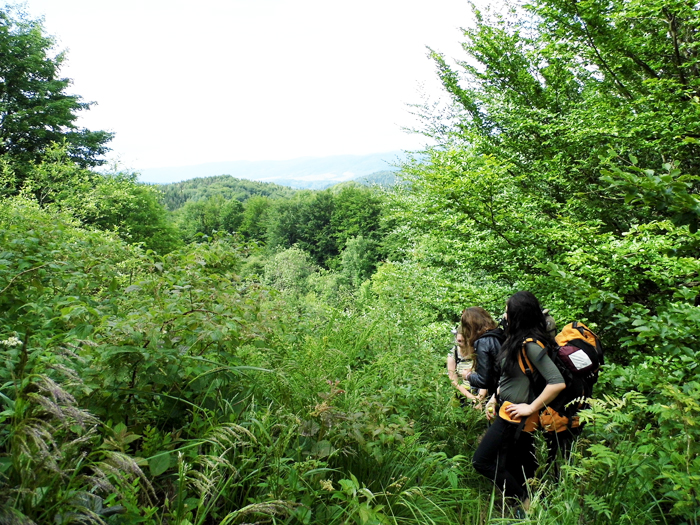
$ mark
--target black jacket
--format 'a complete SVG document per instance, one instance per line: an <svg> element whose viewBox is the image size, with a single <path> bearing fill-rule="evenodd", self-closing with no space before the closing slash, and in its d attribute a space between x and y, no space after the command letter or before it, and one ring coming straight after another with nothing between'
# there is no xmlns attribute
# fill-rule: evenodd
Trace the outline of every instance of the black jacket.
<svg viewBox="0 0 700 525"><path fill-rule="evenodd" d="M468 376L469 383L474 387L488 390L489 397L497 391L500 372L497 365L497 356L500 351L501 345L505 338L505 334L502 329L496 328L485 333L473 343L476 355L476 371L472 373Z"/></svg>

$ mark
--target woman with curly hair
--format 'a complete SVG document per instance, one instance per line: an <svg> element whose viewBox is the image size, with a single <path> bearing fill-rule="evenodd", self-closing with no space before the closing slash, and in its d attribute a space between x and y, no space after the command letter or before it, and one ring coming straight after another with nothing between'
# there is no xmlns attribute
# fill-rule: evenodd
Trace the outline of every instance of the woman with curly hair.
<svg viewBox="0 0 700 525"><path fill-rule="evenodd" d="M502 329L498 327L496 323L488 312L480 307L469 307L462 312L460 330L466 340L467 346L473 350L475 365L470 374L465 377L473 388L480 389L480 395L482 399L495 393L497 388L498 380L498 369L496 363L505 335Z"/></svg>

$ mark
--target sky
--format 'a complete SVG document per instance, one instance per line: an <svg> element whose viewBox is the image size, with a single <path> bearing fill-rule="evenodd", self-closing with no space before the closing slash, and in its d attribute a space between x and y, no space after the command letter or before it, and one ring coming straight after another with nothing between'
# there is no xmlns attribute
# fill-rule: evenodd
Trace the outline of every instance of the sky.
<svg viewBox="0 0 700 525"><path fill-rule="evenodd" d="M25 0L25 8L34 17L43 16L45 30L57 39L57 49L68 51L61 74L74 80L69 92L98 103L82 114L78 124L93 130L108 130L115 133L110 158L121 169L134 170L240 160L279 160L347 154L360 155L388 151L418 149L425 141L420 135L406 133L401 127L416 125L408 105L421 102L424 96L440 96L434 65L427 57L426 45L455 59L462 58L460 28L470 25L471 10L466 0L356 0L352 2L325 0L47 0Z"/></svg>

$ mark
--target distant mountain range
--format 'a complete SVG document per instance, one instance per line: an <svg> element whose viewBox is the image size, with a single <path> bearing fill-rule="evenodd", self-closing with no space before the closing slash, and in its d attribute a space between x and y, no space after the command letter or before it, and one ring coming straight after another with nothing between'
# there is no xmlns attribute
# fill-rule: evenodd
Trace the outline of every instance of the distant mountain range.
<svg viewBox="0 0 700 525"><path fill-rule="evenodd" d="M391 151L367 155L341 155L325 157L305 157L281 161L239 161L208 163L199 165L165 168L142 169L138 180L148 183L164 184L204 177L220 175L230 175L236 178L273 183L294 188L323 189L338 183L360 178L379 172L396 171L395 165L406 157L402 151Z"/></svg>

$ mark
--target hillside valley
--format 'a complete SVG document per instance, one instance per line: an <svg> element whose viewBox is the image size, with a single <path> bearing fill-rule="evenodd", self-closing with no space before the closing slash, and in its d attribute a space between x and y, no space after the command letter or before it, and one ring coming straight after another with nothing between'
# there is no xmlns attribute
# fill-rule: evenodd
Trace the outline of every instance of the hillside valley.
<svg viewBox="0 0 700 525"><path fill-rule="evenodd" d="M700 9L684 0L535 1L510 4L502 15L484 9L464 31L461 61L428 51L449 105L418 107L422 134L433 141L419 155L390 153L283 161L223 163L134 172L103 169L112 133L77 128L77 113L88 106L59 72L61 60L42 24L6 7L0 9L0 51L0 120L0 525L506 525L677 525L700 524L700 300ZM552 336L550 316L559 330L580 321L597 335L594 362ZM478 352L481 339L491 340L493 353ZM502 385L502 411L493 392ZM511 481L493 483L507 470Z"/></svg>
<svg viewBox="0 0 700 525"><path fill-rule="evenodd" d="M154 168L140 170L139 178L140 182L162 184L173 183L196 178L223 175L229 175L236 178L267 182L296 188L315 189L324 189L334 184L347 181L382 171L395 171L398 164L405 159L405 154L400 151L387 152L364 155L341 155L325 157L306 157L288 160L270 161L244 161L218 162L189 166Z"/></svg>

